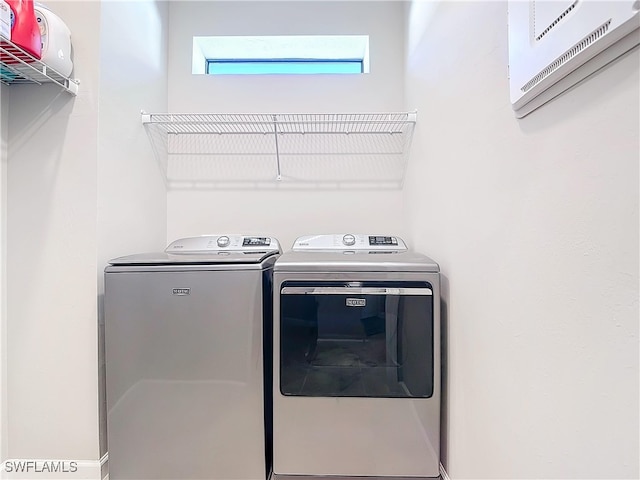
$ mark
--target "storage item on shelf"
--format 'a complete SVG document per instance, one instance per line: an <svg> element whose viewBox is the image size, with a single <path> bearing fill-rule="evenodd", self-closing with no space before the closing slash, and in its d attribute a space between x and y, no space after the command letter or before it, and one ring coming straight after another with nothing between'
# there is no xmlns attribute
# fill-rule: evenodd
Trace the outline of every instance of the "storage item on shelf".
<svg viewBox="0 0 640 480"><path fill-rule="evenodd" d="M8 4L5 0L0 0L0 35L4 36L5 38L10 39L11 37L11 10Z"/></svg>
<svg viewBox="0 0 640 480"><path fill-rule="evenodd" d="M9 69L4 67L5 66L0 65L0 80L1 82L9 84L15 80L18 75Z"/></svg>
<svg viewBox="0 0 640 480"><path fill-rule="evenodd" d="M41 37L42 49L41 60L48 66L54 69L64 76L69 76L73 69L73 64L71 58L71 32L63 20L46 6L38 3L36 3L34 8L36 21L39 27Z"/></svg>
<svg viewBox="0 0 640 480"><path fill-rule="evenodd" d="M73 95L77 95L79 85L79 81L65 76L52 69L11 42L3 37L0 37L0 82L7 85L22 84L26 83L33 84L55 83Z"/></svg>
<svg viewBox="0 0 640 480"><path fill-rule="evenodd" d="M35 17L34 5L33 0L7 0L11 10L11 41L37 59L41 59L41 54L42 48L40 32ZM6 63L18 63L14 58L1 56L0 60Z"/></svg>
<svg viewBox="0 0 640 480"><path fill-rule="evenodd" d="M0 35L0 83L5 85L34 84L39 85L47 83L54 83L68 92L73 95L77 95L79 86L79 80L70 78L60 73L47 65L8 39Z"/></svg>

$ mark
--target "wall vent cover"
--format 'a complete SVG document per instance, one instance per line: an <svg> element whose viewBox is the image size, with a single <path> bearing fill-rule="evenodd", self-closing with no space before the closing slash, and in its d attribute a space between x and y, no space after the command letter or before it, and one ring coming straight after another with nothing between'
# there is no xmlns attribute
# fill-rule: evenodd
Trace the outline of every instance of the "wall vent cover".
<svg viewBox="0 0 640 480"><path fill-rule="evenodd" d="M531 88L574 57L606 33L611 22L610 20L590 34L577 44L567 51L528 82L520 89L524 92L528 92Z"/></svg>
<svg viewBox="0 0 640 480"><path fill-rule="evenodd" d="M509 74L511 102L517 117L523 117L623 54L640 44L640 0L603 1L595 0L544 1L540 0L508 0L509 59Z"/></svg>

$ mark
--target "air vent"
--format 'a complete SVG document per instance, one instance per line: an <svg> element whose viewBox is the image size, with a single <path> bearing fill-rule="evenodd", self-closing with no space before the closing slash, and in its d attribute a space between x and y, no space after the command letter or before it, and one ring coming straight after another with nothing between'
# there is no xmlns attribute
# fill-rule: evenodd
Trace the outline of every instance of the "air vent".
<svg viewBox="0 0 640 480"><path fill-rule="evenodd" d="M577 6L579 0L575 0L575 2L571 5L543 31L540 35L536 37L536 41L539 41L557 25L563 18ZM534 7L535 9L535 2Z"/></svg>
<svg viewBox="0 0 640 480"><path fill-rule="evenodd" d="M640 28L640 0L597 1L593 0L508 0L509 62L510 99L517 118L523 117L555 98L593 73L640 44L640 37L637 33Z"/></svg>
<svg viewBox="0 0 640 480"><path fill-rule="evenodd" d="M526 93L532 88L559 68L577 55L600 38L605 35L608 30L611 23L611 18L608 21L588 35L582 40L568 50L521 87L521 91Z"/></svg>

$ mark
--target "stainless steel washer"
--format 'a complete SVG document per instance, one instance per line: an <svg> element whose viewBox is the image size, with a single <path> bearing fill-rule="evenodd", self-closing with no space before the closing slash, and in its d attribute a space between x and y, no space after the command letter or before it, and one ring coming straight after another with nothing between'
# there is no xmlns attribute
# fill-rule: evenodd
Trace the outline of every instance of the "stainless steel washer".
<svg viewBox="0 0 640 480"><path fill-rule="evenodd" d="M163 253L135 255L113 259L105 270L105 330L107 417L110 479L167 479L264 480L268 474L270 425L270 392L264 388L264 377L270 386L272 298L271 284L273 264L281 251L277 240L269 237L230 235L187 238L175 241Z"/></svg>
<svg viewBox="0 0 640 480"><path fill-rule="evenodd" d="M393 236L340 234L298 237L291 251L280 256L274 267L274 352L273 415L274 477L279 479L363 477L369 479L410 478L414 480L439 477L440 397L440 347L439 266L427 256L408 251L402 239Z"/></svg>

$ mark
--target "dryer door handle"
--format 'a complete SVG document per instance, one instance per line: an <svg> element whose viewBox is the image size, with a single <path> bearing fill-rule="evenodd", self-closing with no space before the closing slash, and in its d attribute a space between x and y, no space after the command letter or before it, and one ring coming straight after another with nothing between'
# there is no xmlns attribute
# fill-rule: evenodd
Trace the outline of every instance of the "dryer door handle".
<svg viewBox="0 0 640 480"><path fill-rule="evenodd" d="M368 295L389 295L412 296L433 296L433 291L429 288L407 288L361 287L285 287L281 289L281 294L287 295L291 294L296 295L349 295L353 294Z"/></svg>

